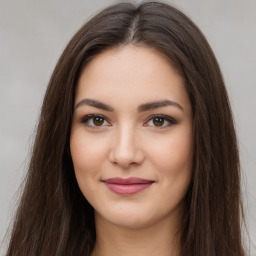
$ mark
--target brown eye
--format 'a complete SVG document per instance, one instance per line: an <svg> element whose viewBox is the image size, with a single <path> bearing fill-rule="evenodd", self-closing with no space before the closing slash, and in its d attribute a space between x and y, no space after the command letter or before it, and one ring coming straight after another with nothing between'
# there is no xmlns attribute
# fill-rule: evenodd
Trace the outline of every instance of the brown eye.
<svg viewBox="0 0 256 256"><path fill-rule="evenodd" d="M163 125L165 121L165 119L160 117L155 117L153 120L153 124L156 126L163 126Z"/></svg>
<svg viewBox="0 0 256 256"><path fill-rule="evenodd" d="M92 114L93 115L88 115L81 119L81 124L82 122L85 126L93 128L99 128L107 126L111 126L111 124L107 121L105 117L100 115L96 115Z"/></svg>
<svg viewBox="0 0 256 256"><path fill-rule="evenodd" d="M154 127L161 129L159 128L166 128L173 125L177 124L177 121L173 118L169 116L165 115L156 115L154 116L153 116L143 125L147 126Z"/></svg>
<svg viewBox="0 0 256 256"><path fill-rule="evenodd" d="M100 117L94 117L93 120L93 124L96 126L102 126L104 122L104 118Z"/></svg>

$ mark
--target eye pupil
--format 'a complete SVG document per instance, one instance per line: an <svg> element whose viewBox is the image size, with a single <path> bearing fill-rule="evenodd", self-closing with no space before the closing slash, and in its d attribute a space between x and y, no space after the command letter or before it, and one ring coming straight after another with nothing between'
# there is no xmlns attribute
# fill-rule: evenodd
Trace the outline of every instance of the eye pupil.
<svg viewBox="0 0 256 256"><path fill-rule="evenodd" d="M164 118L157 117L153 119L153 122L155 126L162 126L164 123Z"/></svg>
<svg viewBox="0 0 256 256"><path fill-rule="evenodd" d="M93 124L96 126L100 126L104 123L104 119L100 117L94 117L93 120Z"/></svg>

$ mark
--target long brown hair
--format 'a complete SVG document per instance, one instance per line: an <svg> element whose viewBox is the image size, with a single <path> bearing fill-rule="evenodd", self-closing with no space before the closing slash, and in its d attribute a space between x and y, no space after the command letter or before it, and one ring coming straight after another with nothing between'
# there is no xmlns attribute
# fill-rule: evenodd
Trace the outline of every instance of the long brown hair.
<svg viewBox="0 0 256 256"><path fill-rule="evenodd" d="M7 256L45 256L90 255L95 243L96 238L93 209L79 190L75 177L69 149L69 141L75 89L80 72L89 60L105 49L130 44L151 47L160 51L168 57L184 78L193 110L194 140L195 144L194 155L193 177L186 198L186 207L181 228L181 256L244 256L241 239L240 170L236 136L229 101L219 66L209 45L197 26L185 15L173 7L159 2L147 2L136 6L130 3L119 3L107 8L94 17L78 31L68 44L57 64L50 80L43 103L26 183L14 223Z"/></svg>

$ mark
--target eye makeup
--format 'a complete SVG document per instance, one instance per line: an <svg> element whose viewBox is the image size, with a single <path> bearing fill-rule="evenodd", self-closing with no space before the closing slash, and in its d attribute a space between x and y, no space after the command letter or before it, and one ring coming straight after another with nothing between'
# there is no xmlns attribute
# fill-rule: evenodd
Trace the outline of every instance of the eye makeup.
<svg viewBox="0 0 256 256"><path fill-rule="evenodd" d="M145 127L165 128L170 127L168 126L176 125L178 122L173 118L169 116L161 114L156 114L158 115L153 115L148 118L147 121L142 125ZM82 123L86 126L92 128L99 128L107 126L112 126L112 125L108 119L103 115L99 114L90 114L85 116L79 121Z"/></svg>
<svg viewBox="0 0 256 256"><path fill-rule="evenodd" d="M152 115L143 126L150 126L160 128L170 127L169 126L177 124L177 121L173 118L169 116L160 114L156 114L158 115Z"/></svg>

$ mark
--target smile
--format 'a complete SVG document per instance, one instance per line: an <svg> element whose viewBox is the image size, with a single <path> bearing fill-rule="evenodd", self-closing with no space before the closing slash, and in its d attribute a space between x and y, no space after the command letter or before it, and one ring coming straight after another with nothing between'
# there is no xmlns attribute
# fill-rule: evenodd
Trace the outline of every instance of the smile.
<svg viewBox="0 0 256 256"><path fill-rule="evenodd" d="M147 188L153 184L154 182L155 181L143 179L135 177L128 178L126 179L120 178L116 177L118 178L112 178L104 180L103 181L109 190L118 194L124 194L128 195L137 193Z"/></svg>

